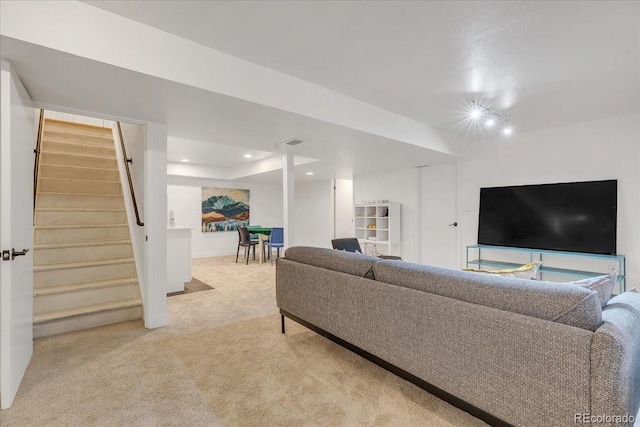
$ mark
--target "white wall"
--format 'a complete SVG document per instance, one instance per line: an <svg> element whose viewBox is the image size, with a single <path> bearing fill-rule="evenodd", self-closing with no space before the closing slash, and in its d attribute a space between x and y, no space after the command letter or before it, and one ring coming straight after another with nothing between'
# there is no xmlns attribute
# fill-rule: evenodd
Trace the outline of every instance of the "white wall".
<svg viewBox="0 0 640 427"><path fill-rule="evenodd" d="M167 177L166 173L167 155L167 128L165 124L147 122L145 136L145 203L148 215L144 216L145 232L147 237L145 255L145 281L143 285L142 294L144 305L144 312L145 328L155 328L167 325L169 321L167 310L167 268L166 264L167 256L167 230L166 223L167 201Z"/></svg>
<svg viewBox="0 0 640 427"><path fill-rule="evenodd" d="M127 157L132 159L132 163L129 164L136 199L141 220L144 220L144 163L145 141L145 133L144 126L127 123L121 123L122 132L126 150Z"/></svg>
<svg viewBox="0 0 640 427"><path fill-rule="evenodd" d="M460 242L461 260L465 259L464 252L466 245L477 243L477 235L479 204L479 188L484 187L614 179L618 179L618 224L617 241L618 253L627 255L627 288L640 287L640 133L637 115L623 116L524 134L509 141L488 143L486 149L473 160L462 162L458 164L458 218L460 226Z"/></svg>
<svg viewBox="0 0 640 427"><path fill-rule="evenodd" d="M282 227L283 213L282 186L278 185L266 184L251 182L243 182L197 178L168 176L167 183L168 210L173 210L176 226L192 227L192 250L194 258L212 256L235 255L238 241L237 231L204 233L201 230L201 187L208 187L250 189L250 224L270 227Z"/></svg>
<svg viewBox="0 0 640 427"><path fill-rule="evenodd" d="M455 257L462 268L466 258L465 246L477 243L477 234L479 207L479 189L483 187L614 179L618 179L618 252L627 256L627 288L640 288L640 183L640 127L637 116L629 115L522 134L509 139L479 142L481 147L473 159L457 163L456 179L448 173L428 175L431 182L423 182L419 169L408 169L369 176L354 177L354 199L356 203L373 199L388 199L402 204L402 235L403 259L411 261L425 260L422 245L433 247L451 247L448 235L443 231L448 241L424 242L419 238L431 224L425 220L430 212L422 212L423 207L435 208L442 203L443 195L432 188L448 187L457 194L447 202L457 205L455 219L459 223ZM435 168L450 170L445 166ZM452 178L458 181L452 185ZM573 268L583 268L579 264Z"/></svg>
<svg viewBox="0 0 640 427"><path fill-rule="evenodd" d="M331 240L333 237L333 203L332 182L328 180L301 183L297 182L295 186L295 207L294 211L295 219L295 234L296 238L295 243L296 246L309 246L331 248Z"/></svg>
<svg viewBox="0 0 640 427"><path fill-rule="evenodd" d="M354 202L359 203L370 200L388 200L402 205L401 225L402 257L406 261L419 262L420 258L419 243L420 231L419 222L420 218L419 211L421 205L419 187L419 173L417 168L413 168L370 175L354 177Z"/></svg>
<svg viewBox="0 0 640 427"><path fill-rule="evenodd" d="M146 272L146 260L145 227L138 225L133 200L135 196L138 213L141 223L145 222L144 208L145 202L145 142L146 138L144 126L127 123L121 123L122 132L127 158L132 159L132 163L128 163L133 187L133 196L129 186L126 170L123 166L125 162L116 121L112 123L121 180L134 253L137 271L141 289L145 289Z"/></svg>
<svg viewBox="0 0 640 427"><path fill-rule="evenodd" d="M112 128L114 125L114 121L99 118L76 114L62 112L45 109L44 117L46 118L65 121L89 125L93 126L106 127ZM41 109L36 109L36 115L39 115L39 110Z"/></svg>

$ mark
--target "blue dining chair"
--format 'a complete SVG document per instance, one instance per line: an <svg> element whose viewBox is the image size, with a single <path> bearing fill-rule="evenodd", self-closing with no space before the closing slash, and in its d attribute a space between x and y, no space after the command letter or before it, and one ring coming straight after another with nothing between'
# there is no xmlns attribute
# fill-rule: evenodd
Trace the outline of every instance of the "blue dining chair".
<svg viewBox="0 0 640 427"><path fill-rule="evenodd" d="M270 236L270 240L263 243L269 247L268 255L271 260L271 265L273 265L272 247L277 249L277 257L280 258L280 248L284 247L284 228L273 228Z"/></svg>

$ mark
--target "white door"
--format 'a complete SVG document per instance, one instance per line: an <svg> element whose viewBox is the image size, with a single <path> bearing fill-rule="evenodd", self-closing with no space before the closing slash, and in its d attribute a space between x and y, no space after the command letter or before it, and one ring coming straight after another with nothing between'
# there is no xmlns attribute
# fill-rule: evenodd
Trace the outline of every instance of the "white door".
<svg viewBox="0 0 640 427"><path fill-rule="evenodd" d="M451 224L457 223L456 214L457 168L456 164L425 167L421 169L422 203L421 240L421 262L426 264L451 268L460 268L458 260L458 227Z"/></svg>
<svg viewBox="0 0 640 427"><path fill-rule="evenodd" d="M353 181L345 179L336 179L334 182L334 214L335 218L334 227L334 238L355 237L355 233L353 221L354 215L353 186Z"/></svg>
<svg viewBox="0 0 640 427"><path fill-rule="evenodd" d="M34 127L34 110L29 96L14 71L8 63L2 61L0 87L0 248L3 252L3 259L0 263L0 407L4 409L11 406L31 358L33 350L33 198L33 173L34 149L37 133ZM17 256L11 261L12 247L16 251L29 250L25 256ZM4 260L5 250L9 251L8 260Z"/></svg>

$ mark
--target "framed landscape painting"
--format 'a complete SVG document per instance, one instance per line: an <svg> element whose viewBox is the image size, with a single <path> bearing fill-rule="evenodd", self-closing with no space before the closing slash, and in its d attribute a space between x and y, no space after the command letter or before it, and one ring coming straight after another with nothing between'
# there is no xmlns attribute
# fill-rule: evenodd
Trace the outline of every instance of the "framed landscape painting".
<svg viewBox="0 0 640 427"><path fill-rule="evenodd" d="M245 227L249 225L250 213L250 190L208 187L202 187L202 232L211 232L234 231L241 227Z"/></svg>

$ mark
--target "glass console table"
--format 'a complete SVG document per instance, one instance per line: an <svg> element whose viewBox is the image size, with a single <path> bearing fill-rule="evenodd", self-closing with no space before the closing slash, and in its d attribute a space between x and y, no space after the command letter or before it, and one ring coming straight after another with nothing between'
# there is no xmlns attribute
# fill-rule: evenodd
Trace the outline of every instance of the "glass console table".
<svg viewBox="0 0 640 427"><path fill-rule="evenodd" d="M612 269L618 271L619 293L626 292L626 257L622 255L610 255L535 249L482 245L477 244L466 247L466 266L482 268L486 267L503 268L513 268L518 267L527 262L539 261L543 263L538 272L540 280L546 275L573 276L573 280L581 278L593 277L610 273ZM529 259L525 262L511 262L500 260L509 257L500 255L501 251L522 254ZM553 265L562 262L571 263L573 259L573 264L589 264L585 267L571 268L554 267L545 264L545 258L554 257Z"/></svg>

